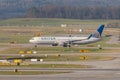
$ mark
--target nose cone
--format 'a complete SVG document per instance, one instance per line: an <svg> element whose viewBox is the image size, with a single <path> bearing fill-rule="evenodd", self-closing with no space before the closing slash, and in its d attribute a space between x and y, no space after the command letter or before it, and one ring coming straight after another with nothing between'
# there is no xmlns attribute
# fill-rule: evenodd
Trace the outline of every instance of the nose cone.
<svg viewBox="0 0 120 80"><path fill-rule="evenodd" d="M29 40L29 44L30 43L33 41Z"/></svg>
<svg viewBox="0 0 120 80"><path fill-rule="evenodd" d="M34 41L33 40L29 40L30 43L34 43Z"/></svg>

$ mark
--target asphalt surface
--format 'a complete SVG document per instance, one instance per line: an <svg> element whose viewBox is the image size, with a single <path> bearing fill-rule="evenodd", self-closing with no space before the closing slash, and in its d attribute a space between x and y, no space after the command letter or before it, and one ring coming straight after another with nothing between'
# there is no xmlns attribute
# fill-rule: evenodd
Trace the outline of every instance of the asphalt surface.
<svg viewBox="0 0 120 80"><path fill-rule="evenodd" d="M119 44L120 43L119 38L119 36L111 36L109 41L108 41L105 43L112 44Z"/></svg>
<svg viewBox="0 0 120 80"><path fill-rule="evenodd" d="M84 70L86 71L76 71L71 73L59 74L45 75L18 75L20 76L16 75L0 75L0 79L3 80L120 80L120 72L118 71L88 71Z"/></svg>

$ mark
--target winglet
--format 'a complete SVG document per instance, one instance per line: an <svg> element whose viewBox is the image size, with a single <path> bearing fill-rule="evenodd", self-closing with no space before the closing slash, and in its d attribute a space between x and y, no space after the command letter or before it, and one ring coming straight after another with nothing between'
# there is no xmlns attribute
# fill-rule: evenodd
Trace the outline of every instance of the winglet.
<svg viewBox="0 0 120 80"><path fill-rule="evenodd" d="M87 39L89 39L93 36L92 35L91 33L90 36L89 35Z"/></svg>

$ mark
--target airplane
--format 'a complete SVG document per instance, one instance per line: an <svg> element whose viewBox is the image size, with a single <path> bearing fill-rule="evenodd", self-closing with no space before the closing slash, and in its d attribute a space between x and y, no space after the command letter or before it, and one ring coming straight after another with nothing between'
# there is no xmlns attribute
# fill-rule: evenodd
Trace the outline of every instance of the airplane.
<svg viewBox="0 0 120 80"><path fill-rule="evenodd" d="M78 45L92 43L96 42L101 40L101 36L104 29L104 25L101 25L96 31L95 33L91 34L87 37L81 37L69 36L65 37L67 36L63 37L33 37L33 38L29 40L29 42L35 44L35 46L39 45L40 44L45 44L55 46L72 47L70 46L73 45Z"/></svg>

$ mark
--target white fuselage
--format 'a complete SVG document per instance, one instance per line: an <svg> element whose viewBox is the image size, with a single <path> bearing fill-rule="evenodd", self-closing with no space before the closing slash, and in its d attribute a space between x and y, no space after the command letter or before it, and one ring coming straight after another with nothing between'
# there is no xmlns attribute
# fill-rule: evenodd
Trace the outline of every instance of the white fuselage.
<svg viewBox="0 0 120 80"><path fill-rule="evenodd" d="M87 37L34 37L28 41L31 43L38 44L55 44L55 43L59 45L63 45L63 43L67 42L72 41L72 44L84 44L98 41L99 40L101 39L97 38L93 38L87 39Z"/></svg>

